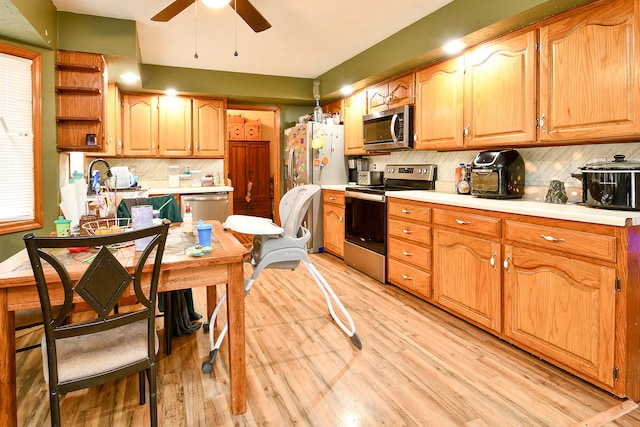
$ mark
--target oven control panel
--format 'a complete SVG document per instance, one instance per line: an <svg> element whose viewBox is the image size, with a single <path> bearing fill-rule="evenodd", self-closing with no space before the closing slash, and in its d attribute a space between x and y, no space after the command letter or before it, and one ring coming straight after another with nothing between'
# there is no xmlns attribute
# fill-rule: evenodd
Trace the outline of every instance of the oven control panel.
<svg viewBox="0 0 640 427"><path fill-rule="evenodd" d="M437 166L434 164L398 164L394 165L388 165L386 166L384 175L385 179L419 180L426 181L434 181L436 178L436 174Z"/></svg>

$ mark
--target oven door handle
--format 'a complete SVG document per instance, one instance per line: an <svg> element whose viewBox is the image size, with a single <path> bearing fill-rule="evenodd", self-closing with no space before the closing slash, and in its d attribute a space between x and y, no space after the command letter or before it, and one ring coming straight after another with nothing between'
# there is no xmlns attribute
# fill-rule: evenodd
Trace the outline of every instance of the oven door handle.
<svg viewBox="0 0 640 427"><path fill-rule="evenodd" d="M385 202L385 194L373 194L355 191L345 191L345 197L348 198L358 199L372 201L377 202L381 202L381 203Z"/></svg>

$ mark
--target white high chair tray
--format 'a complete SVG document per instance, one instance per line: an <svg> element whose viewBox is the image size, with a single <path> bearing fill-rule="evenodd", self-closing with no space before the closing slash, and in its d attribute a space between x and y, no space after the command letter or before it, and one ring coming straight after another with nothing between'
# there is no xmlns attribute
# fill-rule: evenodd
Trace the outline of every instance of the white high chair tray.
<svg viewBox="0 0 640 427"><path fill-rule="evenodd" d="M267 218L243 215L230 215L224 222L223 227L243 234L264 235L280 235L284 234L284 229L273 223L271 219Z"/></svg>

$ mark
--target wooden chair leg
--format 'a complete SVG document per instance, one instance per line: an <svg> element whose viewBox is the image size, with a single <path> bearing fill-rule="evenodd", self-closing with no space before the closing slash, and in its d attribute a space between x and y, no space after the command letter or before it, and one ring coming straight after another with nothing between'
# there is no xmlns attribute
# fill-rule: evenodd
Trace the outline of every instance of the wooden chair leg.
<svg viewBox="0 0 640 427"><path fill-rule="evenodd" d="M165 351L166 355L170 355L171 353L172 321L172 292L165 292L164 313L164 321L165 343Z"/></svg>

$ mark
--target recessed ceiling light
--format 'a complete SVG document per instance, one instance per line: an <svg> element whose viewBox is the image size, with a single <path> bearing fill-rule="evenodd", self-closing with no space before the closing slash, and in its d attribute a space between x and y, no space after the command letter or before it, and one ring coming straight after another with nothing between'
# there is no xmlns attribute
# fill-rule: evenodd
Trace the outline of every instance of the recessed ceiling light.
<svg viewBox="0 0 640 427"><path fill-rule="evenodd" d="M202 0L205 5L211 8L217 9L221 9L229 4L231 0Z"/></svg>
<svg viewBox="0 0 640 427"><path fill-rule="evenodd" d="M443 50L447 53L452 54L457 53L461 51L466 47L465 43L459 40L453 40L449 42L448 42L443 45Z"/></svg>
<svg viewBox="0 0 640 427"><path fill-rule="evenodd" d="M170 88L165 91L165 95L170 96L176 96L177 94L177 93L176 89Z"/></svg>
<svg viewBox="0 0 640 427"><path fill-rule="evenodd" d="M130 84L134 83L140 80L140 78L137 74L130 72L120 75L120 76L123 81Z"/></svg>
<svg viewBox="0 0 640 427"><path fill-rule="evenodd" d="M354 90L352 86L348 85L344 85L340 90L343 95L348 95L352 94Z"/></svg>

